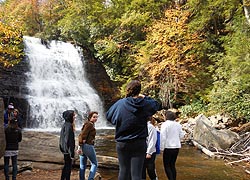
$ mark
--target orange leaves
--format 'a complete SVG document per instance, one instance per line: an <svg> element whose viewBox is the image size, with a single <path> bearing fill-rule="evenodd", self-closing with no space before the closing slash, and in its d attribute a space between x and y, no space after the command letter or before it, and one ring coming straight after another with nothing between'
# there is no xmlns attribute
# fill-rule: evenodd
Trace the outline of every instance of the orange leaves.
<svg viewBox="0 0 250 180"><path fill-rule="evenodd" d="M165 11L165 18L155 21L151 27L147 29L148 34L147 35L146 46L140 49L140 59L146 58L148 60L146 66L144 63L144 70L143 76L150 81L155 83L155 85L159 87L159 85L166 84L173 88L174 94L181 92L187 89L186 82L188 78L194 76L195 70L194 72L195 67L199 64L199 58L198 60L193 52L196 46L201 40L197 34L190 32L188 26L189 16L189 12L184 10L176 9L170 9ZM147 84L152 87L155 86L151 83ZM147 53L147 57L143 56ZM140 62L144 62L141 59Z"/></svg>

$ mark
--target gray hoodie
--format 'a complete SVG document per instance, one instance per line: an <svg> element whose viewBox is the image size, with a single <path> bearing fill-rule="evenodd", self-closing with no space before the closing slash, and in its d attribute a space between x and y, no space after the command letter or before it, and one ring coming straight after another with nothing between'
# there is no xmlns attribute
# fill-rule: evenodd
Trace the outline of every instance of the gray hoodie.
<svg viewBox="0 0 250 180"><path fill-rule="evenodd" d="M65 119L65 123L63 125L61 129L60 136L59 146L62 153L65 154L69 154L72 159L74 158L75 144L75 137L72 122L73 124L73 119L74 111L72 110L67 110L63 112L63 118Z"/></svg>

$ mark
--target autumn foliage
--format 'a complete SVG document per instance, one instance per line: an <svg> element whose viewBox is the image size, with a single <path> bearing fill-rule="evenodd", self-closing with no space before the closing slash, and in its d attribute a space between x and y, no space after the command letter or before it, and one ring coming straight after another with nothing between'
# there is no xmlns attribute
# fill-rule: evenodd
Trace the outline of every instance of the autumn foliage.
<svg viewBox="0 0 250 180"><path fill-rule="evenodd" d="M167 104L171 106L171 102L176 101L177 95L179 93L188 93L190 88L188 83L188 79L195 76L195 69L197 69L200 64L200 62L193 52L198 43L202 41L198 34L194 33L190 33L187 25L189 18L189 12L184 10L176 9L170 9L165 11L165 18L157 21L151 27L147 29L148 33L146 43L148 44L140 49L140 53L136 58L142 63L142 74L143 78L147 79L146 81L151 83L144 84L148 90L152 89L157 90L160 94L160 99L165 99Z"/></svg>
<svg viewBox="0 0 250 180"><path fill-rule="evenodd" d="M18 63L23 57L23 44L22 35L20 31L13 26L11 26L4 24L0 21L0 63L5 67L9 67L14 65Z"/></svg>

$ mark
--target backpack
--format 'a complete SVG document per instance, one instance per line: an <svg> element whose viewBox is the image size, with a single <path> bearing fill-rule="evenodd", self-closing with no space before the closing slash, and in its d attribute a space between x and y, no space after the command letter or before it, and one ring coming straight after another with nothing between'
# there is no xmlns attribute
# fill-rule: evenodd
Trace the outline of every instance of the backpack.
<svg viewBox="0 0 250 180"><path fill-rule="evenodd" d="M156 154L160 154L160 131L157 130L157 139L155 147L156 147Z"/></svg>

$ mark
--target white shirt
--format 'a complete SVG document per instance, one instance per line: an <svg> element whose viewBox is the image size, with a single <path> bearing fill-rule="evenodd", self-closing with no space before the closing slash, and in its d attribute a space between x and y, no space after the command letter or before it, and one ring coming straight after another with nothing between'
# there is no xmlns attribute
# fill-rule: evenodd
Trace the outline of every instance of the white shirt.
<svg viewBox="0 0 250 180"><path fill-rule="evenodd" d="M147 152L145 153L152 155L155 151L156 153L156 149L157 133L157 129L152 125L150 121L149 120L147 124L148 130L147 145Z"/></svg>
<svg viewBox="0 0 250 180"><path fill-rule="evenodd" d="M181 124L175 121L167 120L161 125L160 138L161 139L160 144L160 149L163 150L166 148L172 149L177 148L181 148L181 138L183 138L185 134L185 133L182 129L182 128Z"/></svg>

